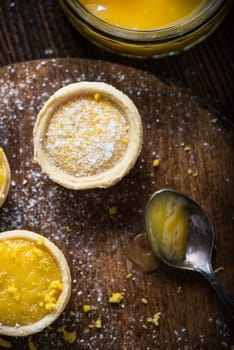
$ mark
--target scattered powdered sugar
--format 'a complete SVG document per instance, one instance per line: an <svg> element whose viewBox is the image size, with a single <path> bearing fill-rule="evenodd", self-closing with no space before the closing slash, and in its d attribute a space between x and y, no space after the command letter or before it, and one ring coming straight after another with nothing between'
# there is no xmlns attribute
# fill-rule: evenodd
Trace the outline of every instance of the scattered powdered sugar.
<svg viewBox="0 0 234 350"><path fill-rule="evenodd" d="M145 231L144 207L149 197L155 190L166 186L180 188L181 174L190 178L188 191L199 190L199 176L209 176L211 182L215 173L217 149L213 136L221 137L224 129L213 120L213 115L203 114L207 121L207 131L192 129L193 121L197 116L197 101L193 98L189 100L189 106L184 101L181 92L170 90L170 96L162 89L149 86L146 75L137 76L133 83L129 80L125 70L118 69L112 83L123 90L136 102L142 115L144 127L144 143L141 155L136 165L129 175L117 185L108 189L97 189L89 191L70 191L57 185L48 179L33 160L33 150L32 133L37 114L46 101L58 88L76 81L92 80L110 82L110 74L97 67L87 71L80 67L69 69L63 65L62 61L54 60L35 62L31 65L10 66L0 78L0 146L4 148L10 163L12 175L10 192L6 202L0 210L0 231L16 229L27 229L43 234L64 251L72 271L72 295L71 302L55 324L31 338L38 349L49 349L54 350L76 348L82 349L145 350L163 349L204 350L209 349L211 343L218 349L230 349L232 335L229 324L211 308L207 309L208 294L198 309L195 304L193 315L186 315L187 309L188 292L192 291L203 300L205 288L198 282L200 288L195 288L193 283L178 271L171 273L163 268L152 274L144 274L133 266L127 259L124 253L125 244L136 235ZM110 160L115 150L115 145L111 139L121 127L119 122L112 118L105 126L110 136L100 152L104 160ZM69 344L57 330L63 324L68 331L76 330L77 336L73 345ZM123 302L117 306L109 304L108 299L112 292L124 292ZM28 349L28 339L12 339L13 349ZM57 130L54 140L55 147L61 149L69 145L63 143L60 137L64 135L62 130ZM162 312L159 328L147 322L147 318L151 317L158 312ZM89 167L93 167L98 160L99 152L93 139L94 154L89 159ZM75 125L80 123L80 116L77 110L72 112L74 125L63 123L72 132ZM224 187L233 188L233 178L223 170ZM214 159L213 169L206 169L206 157L211 154ZM178 280L183 285L184 293L177 294ZM85 304L91 305L92 310L87 314L82 311ZM160 159L159 168L153 168L152 163L153 159ZM192 176L202 166L207 171L197 176ZM202 165L196 163L194 152L198 152ZM102 322L101 328L92 327L99 318ZM177 154L183 157L183 164L177 164ZM225 152L230 152L227 141L223 145ZM216 189L212 185L208 195L215 194ZM112 207L117 207L115 215L109 215ZM208 295L214 305L216 300L213 294ZM80 141L76 138L74 145L80 147ZM146 305L141 302L142 297L149 301ZM196 143L198 137L201 141L199 150ZM93 153L92 144L86 145ZM97 125L102 132L104 124ZM185 151L185 146L190 146L191 150ZM191 175L187 174L188 168L192 171ZM206 318L202 313L206 307ZM194 326L193 317L196 321L196 330ZM162 137L166 131L168 138ZM172 164L174 172L169 171ZM131 277L125 277L130 273Z"/></svg>

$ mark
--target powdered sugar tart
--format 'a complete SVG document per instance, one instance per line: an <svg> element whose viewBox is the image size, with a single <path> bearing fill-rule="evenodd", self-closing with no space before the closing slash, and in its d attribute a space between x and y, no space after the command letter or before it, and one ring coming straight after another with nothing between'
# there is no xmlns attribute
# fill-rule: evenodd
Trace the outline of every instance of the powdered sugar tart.
<svg viewBox="0 0 234 350"><path fill-rule="evenodd" d="M15 230L0 233L0 334L11 336L24 336L39 332L56 320L63 311L69 300L71 292L71 277L69 267L65 257L60 249L57 248L53 243L43 236L30 231L22 230Z"/></svg>
<svg viewBox="0 0 234 350"><path fill-rule="evenodd" d="M105 188L115 184L123 178L135 164L142 147L142 122L138 111L132 100L126 95L109 84L98 82L82 82L69 85L60 89L51 96L39 113L34 128L34 158L40 165L43 171L55 182L67 188L74 189L85 189L99 187Z"/></svg>

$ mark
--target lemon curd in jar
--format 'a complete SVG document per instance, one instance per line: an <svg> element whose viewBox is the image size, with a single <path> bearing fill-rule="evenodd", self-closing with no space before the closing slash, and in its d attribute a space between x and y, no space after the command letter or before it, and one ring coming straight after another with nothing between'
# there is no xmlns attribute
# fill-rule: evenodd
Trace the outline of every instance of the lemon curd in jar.
<svg viewBox="0 0 234 350"><path fill-rule="evenodd" d="M231 6L233 0L136 0L121 0L117 1L111 0L59 0L60 4L75 28L95 44L107 50L116 52L122 55L138 57L158 57L179 52L192 46L206 38L221 22Z"/></svg>
<svg viewBox="0 0 234 350"><path fill-rule="evenodd" d="M0 324L11 327L30 325L40 320L55 309L57 301L63 288L61 273L57 263L52 255L41 241L35 242L30 240L17 238L13 239L0 240Z"/></svg>
<svg viewBox="0 0 234 350"><path fill-rule="evenodd" d="M176 25L193 17L211 1L209 0L163 0L117 0L119 1L111 0L81 0L80 2L93 14L106 22L119 27L136 30L145 30L160 29Z"/></svg>

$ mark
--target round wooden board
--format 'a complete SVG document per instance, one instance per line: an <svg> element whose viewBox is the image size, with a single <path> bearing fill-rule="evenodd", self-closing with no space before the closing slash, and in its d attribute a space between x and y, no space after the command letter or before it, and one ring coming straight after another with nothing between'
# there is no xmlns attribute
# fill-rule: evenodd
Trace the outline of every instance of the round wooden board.
<svg viewBox="0 0 234 350"><path fill-rule="evenodd" d="M219 114L201 106L197 98L188 95L176 86L167 85L148 73L124 66L98 61L74 59L66 59L31 62L0 68L0 146L4 148L9 160L12 172L12 181L9 197L0 211L0 231L23 228L43 234L60 247L67 257L72 271L73 283L71 301L63 314L50 328L30 338L39 349L106 349L126 350L147 349L229 349L233 340L226 312L207 281L200 274L175 270L163 265L155 272L148 274L142 272L128 260L124 252L125 244L136 235L145 231L144 209L149 196L158 189L168 187L180 190L190 195L206 209L213 222L216 233L216 249L212 264L215 268L224 266L218 277L230 295L234 296L233 253L234 233L233 169L234 131ZM111 188L85 191L69 191L50 181L33 161L32 129L38 112L48 98L59 88L70 83L85 80L111 83L131 97L138 107L142 117L144 128L144 145L136 166L121 182ZM62 325L69 331L76 330L77 340L70 345L58 329ZM28 349L29 338L19 339L9 338L13 349ZM109 305L108 298L112 292L124 292L124 299L120 305ZM156 327L146 319L161 311L160 327ZM82 310L82 304L92 305L92 311L86 315ZM89 327L98 319L102 319L102 329ZM153 159L160 159L159 167L153 168L152 163ZM111 216L108 209L117 206L117 213ZM148 304L142 303L141 298L147 298ZM185 151L184 146L189 146L191 150Z"/></svg>

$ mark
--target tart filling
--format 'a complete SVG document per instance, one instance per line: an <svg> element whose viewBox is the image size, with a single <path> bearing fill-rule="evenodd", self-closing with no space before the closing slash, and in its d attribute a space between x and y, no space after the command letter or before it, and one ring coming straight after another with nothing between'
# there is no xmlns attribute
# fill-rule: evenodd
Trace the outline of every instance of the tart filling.
<svg viewBox="0 0 234 350"><path fill-rule="evenodd" d="M120 91L105 83L85 82L69 85L57 91L47 102L39 114L34 129L34 151L35 158L52 180L68 188L77 189L97 187L108 187L120 180L134 165L141 149L142 141L142 125L140 116L136 107L130 99Z"/></svg>
<svg viewBox="0 0 234 350"><path fill-rule="evenodd" d="M2 148L0 146L0 208L1 208L5 201L7 197L9 191L10 185L10 180L11 176L9 164L5 154Z"/></svg>
<svg viewBox="0 0 234 350"><path fill-rule="evenodd" d="M70 297L71 289L71 280L69 268L66 260L63 254L54 244L44 237L29 231L23 231L17 230L0 233L0 238L0 334L16 336L23 336L38 332L49 325L58 317L65 307Z"/></svg>

